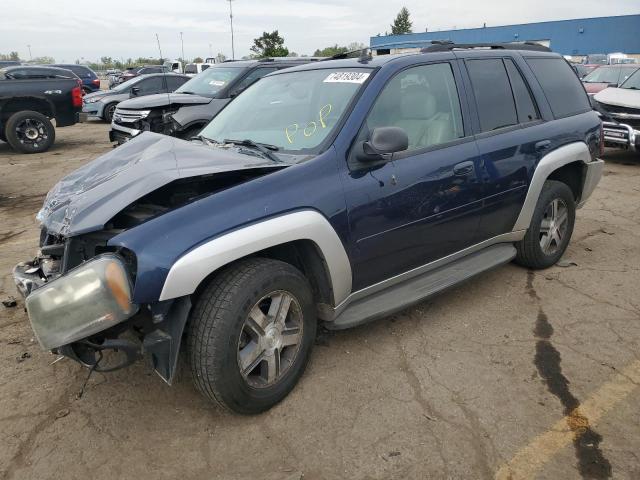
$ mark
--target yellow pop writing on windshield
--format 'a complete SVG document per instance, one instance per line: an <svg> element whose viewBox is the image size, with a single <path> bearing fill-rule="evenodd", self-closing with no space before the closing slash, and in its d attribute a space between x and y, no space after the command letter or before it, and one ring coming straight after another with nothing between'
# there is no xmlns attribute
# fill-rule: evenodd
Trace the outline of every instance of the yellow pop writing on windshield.
<svg viewBox="0 0 640 480"><path fill-rule="evenodd" d="M327 128L326 120L332 109L332 104L326 104L318 111L318 119L322 129ZM294 144L295 136L300 128L299 123L294 123L285 127L285 134L289 144ZM310 137L316 133L318 126L317 121L313 120L307 123L303 130L303 135L306 137Z"/></svg>

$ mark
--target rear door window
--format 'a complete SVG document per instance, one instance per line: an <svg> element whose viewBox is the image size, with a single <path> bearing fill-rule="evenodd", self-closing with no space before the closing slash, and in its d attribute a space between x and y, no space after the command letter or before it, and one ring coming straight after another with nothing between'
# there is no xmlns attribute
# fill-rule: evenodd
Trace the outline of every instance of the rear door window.
<svg viewBox="0 0 640 480"><path fill-rule="evenodd" d="M508 74L514 96L519 123L527 123L539 119L538 111L535 105L534 100L528 87L520 72L512 60L507 58L504 61Z"/></svg>
<svg viewBox="0 0 640 480"><path fill-rule="evenodd" d="M587 94L580 81L574 73L569 65L564 59L555 57L530 57L526 60L543 90L555 118L561 118L585 112L591 109Z"/></svg>
<svg viewBox="0 0 640 480"><path fill-rule="evenodd" d="M518 117L508 75L502 60L498 59L467 60L466 64L473 88L482 132L487 132L518 124Z"/></svg>
<svg viewBox="0 0 640 480"><path fill-rule="evenodd" d="M136 85L139 89L139 95L146 95L156 93L160 93L167 90L163 86L163 78L160 76L154 76L156 77L147 78L141 81Z"/></svg>
<svg viewBox="0 0 640 480"><path fill-rule="evenodd" d="M180 77L167 76L166 80L168 85L168 89L171 93L172 92L176 89L182 85L188 80L190 79L186 78Z"/></svg>

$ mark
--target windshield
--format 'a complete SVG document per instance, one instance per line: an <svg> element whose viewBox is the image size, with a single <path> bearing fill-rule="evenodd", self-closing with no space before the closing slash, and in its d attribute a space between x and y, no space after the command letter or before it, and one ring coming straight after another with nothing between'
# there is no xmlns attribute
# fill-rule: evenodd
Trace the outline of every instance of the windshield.
<svg viewBox="0 0 640 480"><path fill-rule="evenodd" d="M620 88L631 89L635 89L640 90L640 70L636 70L634 74L629 77L620 87Z"/></svg>
<svg viewBox="0 0 640 480"><path fill-rule="evenodd" d="M284 151L296 153L317 153L320 146L325 139L330 136L352 100L371 73L371 69L321 69L278 74L264 77L240 95L224 109L202 130L201 135L206 138L221 143L226 139L241 140L248 139L258 143L273 145Z"/></svg>
<svg viewBox="0 0 640 480"><path fill-rule="evenodd" d="M620 71L620 67L600 67L593 71L583 78L583 81L587 83L615 83L617 84L619 76Z"/></svg>
<svg viewBox="0 0 640 480"><path fill-rule="evenodd" d="M135 77L122 83L117 86L116 86L111 89L112 91L121 92L126 90L141 80L141 78L139 77Z"/></svg>
<svg viewBox="0 0 640 480"><path fill-rule="evenodd" d="M190 93L205 96L214 97L217 93L246 70L242 67L216 67L209 69L185 83L180 88L176 90L176 93Z"/></svg>
<svg viewBox="0 0 640 480"><path fill-rule="evenodd" d="M187 74L197 73L197 65L195 64L187 64L184 71L186 75Z"/></svg>

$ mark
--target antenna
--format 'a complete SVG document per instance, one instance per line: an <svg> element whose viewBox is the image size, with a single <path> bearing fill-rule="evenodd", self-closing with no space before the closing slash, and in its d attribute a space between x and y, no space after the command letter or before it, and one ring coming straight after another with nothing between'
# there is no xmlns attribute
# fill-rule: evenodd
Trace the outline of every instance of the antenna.
<svg viewBox="0 0 640 480"><path fill-rule="evenodd" d="M158 33L156 33L156 38L159 51L160 55L160 59L163 63L161 69L162 69L163 79L166 86L166 91L168 104L167 106L168 108L171 104L171 99L169 91L169 85L167 79L167 73L164 67L164 58L162 52Z"/></svg>

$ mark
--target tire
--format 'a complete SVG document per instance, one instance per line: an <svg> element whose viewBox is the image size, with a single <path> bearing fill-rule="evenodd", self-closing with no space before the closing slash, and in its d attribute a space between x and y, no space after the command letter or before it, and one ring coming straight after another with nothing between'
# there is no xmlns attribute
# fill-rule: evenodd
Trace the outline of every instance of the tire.
<svg viewBox="0 0 640 480"><path fill-rule="evenodd" d="M113 115L117 106L117 102L112 102L104 106L103 113L103 120L108 123L112 123Z"/></svg>
<svg viewBox="0 0 640 480"><path fill-rule="evenodd" d="M8 142L15 151L22 153L39 153L47 151L53 144L55 140L55 130L50 120L43 114L33 111L22 111L14 114L9 118L6 124L5 133Z"/></svg>
<svg viewBox="0 0 640 480"><path fill-rule="evenodd" d="M568 185L558 181L548 180L544 184L534 211L530 225L524 239L515 244L517 250L516 263L532 269L544 269L552 266L562 257L569 243L573 231L575 220L575 200L572 191Z"/></svg>
<svg viewBox="0 0 640 480"><path fill-rule="evenodd" d="M317 324L316 313L311 288L307 280L299 270L284 262L262 258L249 258L237 262L213 278L196 301L188 322L187 333L188 357L195 386L205 397L234 412L245 414L255 414L269 409L282 400L294 387L305 370L315 337ZM288 305L284 322L277 322L278 315L273 315L277 305ZM276 363L280 368L280 374L274 374ZM281 344L288 343L297 340L296 344L285 346ZM261 330L268 333L261 336L256 332ZM242 371L241 365L248 367Z"/></svg>

